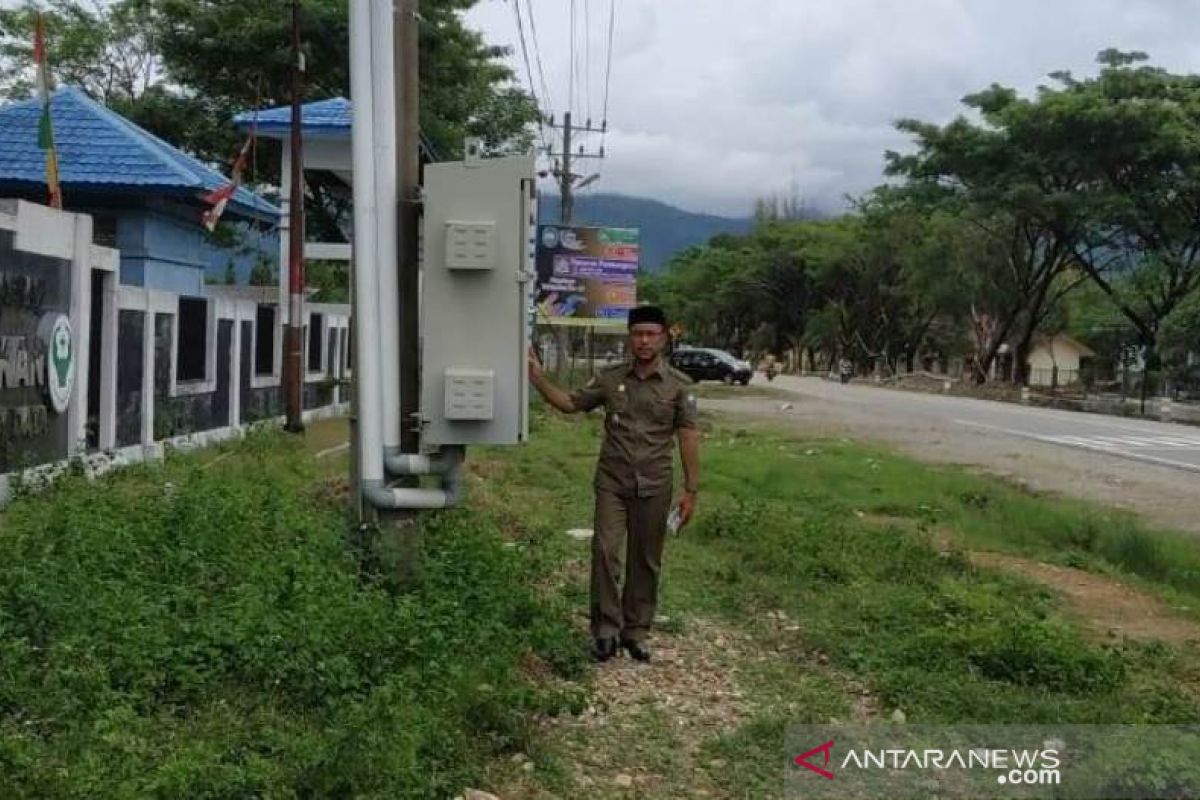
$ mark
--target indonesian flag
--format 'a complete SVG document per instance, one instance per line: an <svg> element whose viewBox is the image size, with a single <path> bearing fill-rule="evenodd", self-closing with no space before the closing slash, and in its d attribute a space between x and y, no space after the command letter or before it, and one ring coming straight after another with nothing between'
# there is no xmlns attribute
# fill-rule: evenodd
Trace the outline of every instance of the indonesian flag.
<svg viewBox="0 0 1200 800"><path fill-rule="evenodd" d="M228 203L235 194L241 183L241 176L246 164L254 137L253 132L247 139L240 151L234 163L231 174L230 182L209 193L202 200L213 206L202 214L202 222L205 228L210 232L214 230Z"/></svg>
<svg viewBox="0 0 1200 800"><path fill-rule="evenodd" d="M37 73L37 83L38 95L43 107L38 128L38 145L45 153L45 166L46 182L49 194L49 204L56 209L62 209L62 198L59 177L58 160L54 142L51 112L49 79L46 56L44 23L42 17L38 15L35 28L34 56Z"/></svg>

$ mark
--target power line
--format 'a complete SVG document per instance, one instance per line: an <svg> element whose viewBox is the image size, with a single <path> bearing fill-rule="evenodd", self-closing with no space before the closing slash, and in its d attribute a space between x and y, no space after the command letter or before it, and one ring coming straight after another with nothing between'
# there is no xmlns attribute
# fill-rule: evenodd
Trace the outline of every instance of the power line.
<svg viewBox="0 0 1200 800"><path fill-rule="evenodd" d="M607 128L607 120L609 100L609 92L611 73L614 38L615 22L616 17L615 10L615 4L616 0L610 0L610 12L606 64L604 95L602 117L602 127Z"/></svg>
<svg viewBox="0 0 1200 800"><path fill-rule="evenodd" d="M590 53L591 29L590 0L584 0L584 25L583 29L584 41L584 86L585 102L587 114L586 119L590 121L592 110L592 102L590 90L591 57Z"/></svg>
<svg viewBox="0 0 1200 800"><path fill-rule="evenodd" d="M553 102L545 76L533 8L531 0L526 0L526 9L531 35L540 84L542 91L544 110L553 116Z"/></svg>
<svg viewBox="0 0 1200 800"><path fill-rule="evenodd" d="M605 74L605 78L601 124L601 138L600 151L603 155L607 134L607 129L610 86L616 13L616 0L610 0L610 8L608 38Z"/></svg>
<svg viewBox="0 0 1200 800"><path fill-rule="evenodd" d="M536 86L529 56L521 13L519 0L513 0L512 5L514 12L523 60L527 76L530 94L538 108L538 122L539 134L542 139L543 147L548 148L548 143L545 136L544 115L538 100Z"/></svg>
<svg viewBox="0 0 1200 800"><path fill-rule="evenodd" d="M531 95L537 102L537 93L527 47L523 24L521 15L519 2L515 0L512 4L519 38L522 55Z"/></svg>
<svg viewBox="0 0 1200 800"><path fill-rule="evenodd" d="M570 41L569 52L570 60L569 95L567 111L574 112L574 99L576 76L576 60L575 43L576 21L576 0L571 0L569 21L570 29Z"/></svg>

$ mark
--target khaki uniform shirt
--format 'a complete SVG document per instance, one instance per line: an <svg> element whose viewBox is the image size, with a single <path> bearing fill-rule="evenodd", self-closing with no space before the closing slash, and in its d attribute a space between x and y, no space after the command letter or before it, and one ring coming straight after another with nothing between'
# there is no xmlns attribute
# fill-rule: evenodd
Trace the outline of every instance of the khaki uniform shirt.
<svg viewBox="0 0 1200 800"><path fill-rule="evenodd" d="M638 377L631 362L603 369L587 385L570 395L577 410L588 411L602 404L606 407L605 433L595 476L595 488L628 496L647 497L672 491L672 439L678 429L696 427L697 409L690 378L669 366L660 358L657 368L645 378Z"/></svg>

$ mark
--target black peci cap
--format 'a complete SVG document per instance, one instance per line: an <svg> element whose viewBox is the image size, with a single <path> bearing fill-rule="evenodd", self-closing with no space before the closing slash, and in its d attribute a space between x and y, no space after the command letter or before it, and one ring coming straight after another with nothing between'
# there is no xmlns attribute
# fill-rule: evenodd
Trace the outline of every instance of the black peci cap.
<svg viewBox="0 0 1200 800"><path fill-rule="evenodd" d="M628 325L630 329L635 325L649 323L660 325L665 330L667 327L667 320L665 312L658 306L645 305L632 308L629 312L628 317Z"/></svg>

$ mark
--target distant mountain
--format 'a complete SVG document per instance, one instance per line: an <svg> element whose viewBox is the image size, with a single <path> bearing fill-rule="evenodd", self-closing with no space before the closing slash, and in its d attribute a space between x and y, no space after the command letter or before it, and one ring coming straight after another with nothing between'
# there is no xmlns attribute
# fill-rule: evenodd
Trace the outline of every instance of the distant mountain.
<svg viewBox="0 0 1200 800"><path fill-rule="evenodd" d="M618 227L635 227L640 229L641 268L655 274L661 272L674 254L690 246L706 243L711 237L722 233L741 234L750 232L753 223L750 218L741 219L694 213L654 200L613 194L588 194L577 197L575 205L575 223L582 225L604 225ZM539 217L541 223L547 224L559 222L560 198L555 194L542 194L540 198Z"/></svg>

